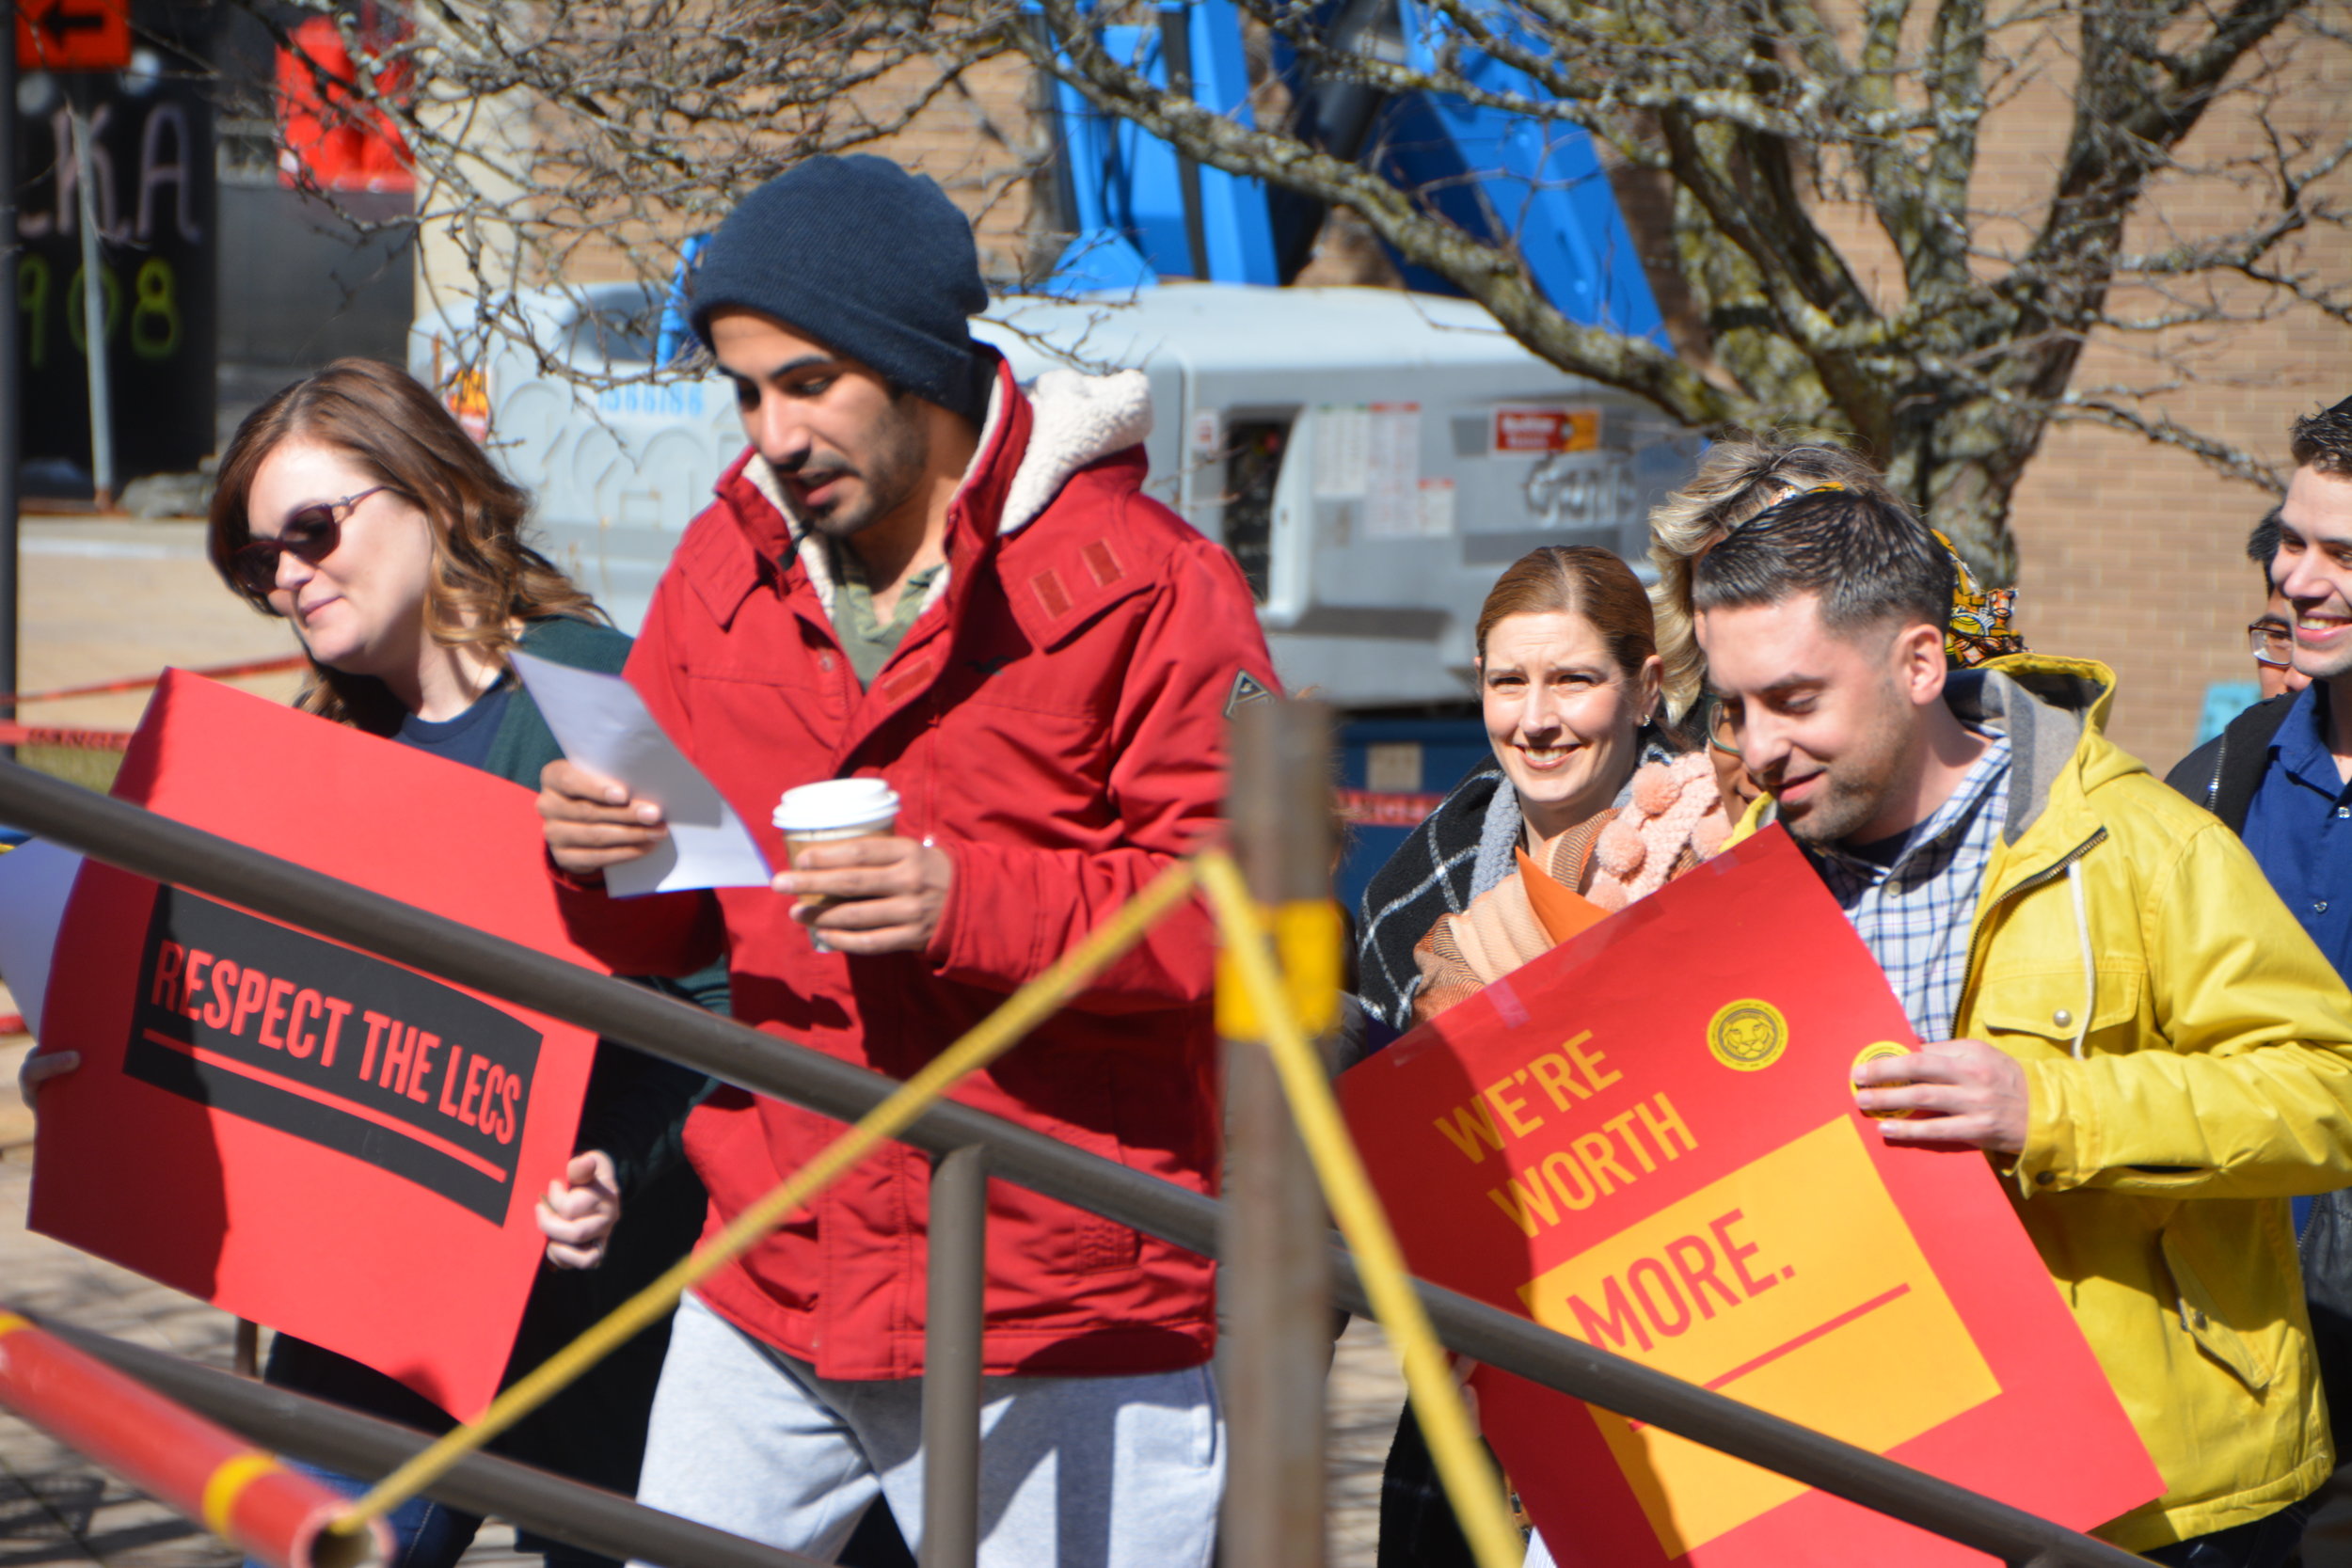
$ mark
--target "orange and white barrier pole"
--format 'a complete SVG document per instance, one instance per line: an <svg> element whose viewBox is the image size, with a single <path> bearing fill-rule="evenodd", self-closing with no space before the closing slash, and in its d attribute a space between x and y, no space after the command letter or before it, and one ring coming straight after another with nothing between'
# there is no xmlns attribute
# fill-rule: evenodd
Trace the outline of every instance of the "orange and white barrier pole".
<svg viewBox="0 0 2352 1568"><path fill-rule="evenodd" d="M0 1309L0 1404L273 1568L375 1568L390 1556L389 1538L379 1523L371 1530L338 1532L326 1528L348 1507L348 1498L15 1315Z"/></svg>

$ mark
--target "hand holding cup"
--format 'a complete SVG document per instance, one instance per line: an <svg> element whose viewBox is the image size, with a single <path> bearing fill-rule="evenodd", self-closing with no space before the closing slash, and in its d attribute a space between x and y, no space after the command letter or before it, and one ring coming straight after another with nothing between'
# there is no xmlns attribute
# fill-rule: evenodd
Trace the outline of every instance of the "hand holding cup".
<svg viewBox="0 0 2352 1568"><path fill-rule="evenodd" d="M953 861L937 847L895 834L899 800L885 783L871 778L826 781L787 791L772 818L783 834L790 870L773 879L774 891L796 897L791 918L808 927L817 949L863 956L924 949L936 931L953 876Z"/></svg>

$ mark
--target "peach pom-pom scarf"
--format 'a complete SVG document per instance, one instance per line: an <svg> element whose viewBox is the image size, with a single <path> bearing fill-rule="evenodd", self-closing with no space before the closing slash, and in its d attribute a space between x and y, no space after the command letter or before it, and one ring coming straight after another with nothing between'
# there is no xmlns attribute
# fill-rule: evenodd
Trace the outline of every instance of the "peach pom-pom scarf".
<svg viewBox="0 0 2352 1568"><path fill-rule="evenodd" d="M1594 864L1586 897L1603 909L1614 911L1660 888L1677 873L1713 855L1730 831L1708 756L1701 752L1643 767L1632 779L1629 803L1601 831L1594 848Z"/></svg>

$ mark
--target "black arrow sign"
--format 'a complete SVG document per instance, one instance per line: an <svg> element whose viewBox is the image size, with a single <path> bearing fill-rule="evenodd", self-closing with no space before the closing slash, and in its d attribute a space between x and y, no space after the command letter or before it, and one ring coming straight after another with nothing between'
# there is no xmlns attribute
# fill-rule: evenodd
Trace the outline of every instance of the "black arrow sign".
<svg viewBox="0 0 2352 1568"><path fill-rule="evenodd" d="M61 4L47 11L37 20L36 26L60 44L69 33L83 31L104 31L110 19L102 12L87 12L71 10Z"/></svg>
<svg viewBox="0 0 2352 1568"><path fill-rule="evenodd" d="M79 11L61 0L58 5L53 5L32 24L58 42L66 42L66 33L103 33L109 21L106 11Z"/></svg>
<svg viewBox="0 0 2352 1568"><path fill-rule="evenodd" d="M131 52L126 3L119 0L20 0L21 41L20 64L28 69L77 71L119 70L127 65Z"/></svg>

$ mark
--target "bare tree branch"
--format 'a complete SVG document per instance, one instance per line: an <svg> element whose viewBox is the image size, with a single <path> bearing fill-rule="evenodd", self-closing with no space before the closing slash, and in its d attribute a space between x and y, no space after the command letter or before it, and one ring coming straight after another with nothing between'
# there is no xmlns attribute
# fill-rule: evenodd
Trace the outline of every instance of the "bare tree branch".
<svg viewBox="0 0 2352 1568"><path fill-rule="evenodd" d="M788 162L929 135L930 166L981 221L1002 285L1015 287L1061 248L1027 195L1057 154L1051 128L976 83L1058 83L1199 163L1352 213L1399 261L1450 281L1546 360L1639 396L1697 429L1805 427L1854 437L1994 582L2013 572L2009 498L2052 423L2087 421L2131 433L2258 486L2279 475L2238 445L2189 427L2166 399L2212 375L2217 347L2249 326L2292 320L2320 333L2352 330L2352 136L2344 105L2312 91L2352 45L2352 0L1388 0L1376 26L1339 29L1321 0L1237 0L1262 52L1284 51L1294 74L1255 84L1256 124L1167 88L1105 40L1147 12L1120 0L410 0L405 34L367 38L335 0L311 0L366 68L340 92L356 113L387 117L407 142L419 178L418 229L457 255L491 330L529 337L522 291L589 275L637 280L657 307L686 239ZM1518 248L1515 213L1487 211L1477 231L1448 219L1450 191L1401 184L1375 123L1372 152L1325 147L1289 104L1344 85L1391 106L1415 95L1485 112L1546 138L1596 137L1670 321L1675 347L1565 315ZM1988 128L2062 85L2071 104L2045 193L1987 177ZM2074 385L2093 343L2107 385ZM1532 203L1545 188L1522 172L1489 188L1520 190ZM2217 110L2238 130L2201 155ZM613 370L621 379L671 373L646 363ZM552 372L562 345L535 345Z"/></svg>

